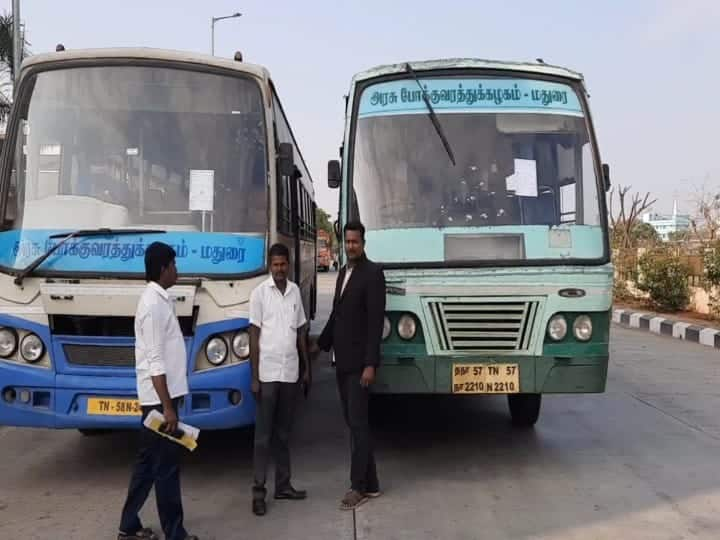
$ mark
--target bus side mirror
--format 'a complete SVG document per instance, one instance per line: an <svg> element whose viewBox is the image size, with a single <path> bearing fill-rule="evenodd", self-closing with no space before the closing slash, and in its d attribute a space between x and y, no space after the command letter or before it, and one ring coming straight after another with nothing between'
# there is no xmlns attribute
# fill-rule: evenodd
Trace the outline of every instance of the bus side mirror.
<svg viewBox="0 0 720 540"><path fill-rule="evenodd" d="M277 163L279 175L284 176L292 176L295 170L294 163L294 152L292 144L288 143L280 143L278 151L278 163Z"/></svg>
<svg viewBox="0 0 720 540"><path fill-rule="evenodd" d="M603 180L606 193L607 192L609 192L611 187L610 174L610 169L608 164L604 163L602 165L602 170Z"/></svg>
<svg viewBox="0 0 720 540"><path fill-rule="evenodd" d="M328 162L328 187L332 189L338 188L341 183L341 173L340 164L338 160L332 160Z"/></svg>

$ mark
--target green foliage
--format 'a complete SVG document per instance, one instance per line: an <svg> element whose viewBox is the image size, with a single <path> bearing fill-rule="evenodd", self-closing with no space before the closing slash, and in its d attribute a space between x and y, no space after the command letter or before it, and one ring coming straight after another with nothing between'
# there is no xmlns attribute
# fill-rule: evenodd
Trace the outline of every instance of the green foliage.
<svg viewBox="0 0 720 540"><path fill-rule="evenodd" d="M625 280L618 277L617 276L613 283L613 300L616 302L626 302L633 299L633 296L628 288Z"/></svg>
<svg viewBox="0 0 720 540"><path fill-rule="evenodd" d="M655 250L644 255L639 260L640 273L637 288L649 294L651 303L657 308L663 311L673 312L685 309L690 302L690 292L688 284L688 278L690 274L690 268L677 255L668 250Z"/></svg>
<svg viewBox="0 0 720 540"><path fill-rule="evenodd" d="M656 230L648 223L640 222L633 227L631 235L634 245L652 245L660 242L660 237Z"/></svg>
<svg viewBox="0 0 720 540"><path fill-rule="evenodd" d="M706 287L709 293L709 306L710 314L715 318L720 318L720 243L706 250L703 257Z"/></svg>
<svg viewBox="0 0 720 540"><path fill-rule="evenodd" d="M6 12L0 15L0 72L6 80L13 81L14 75L14 48L13 37L14 27L12 14ZM10 98L12 93L12 84L8 82L0 84L0 91L3 95L0 98L0 119L5 119L9 113L11 106ZM27 57L30 53L26 41L23 45L22 58Z"/></svg>
<svg viewBox="0 0 720 540"><path fill-rule="evenodd" d="M316 225L318 229L322 229L327 231L328 233L332 233L332 225L330 219L330 215L321 208L317 207L315 213L316 211Z"/></svg>
<svg viewBox="0 0 720 540"><path fill-rule="evenodd" d="M323 230L327 232L330 239L330 245L333 250L336 250L337 240L335 236L333 225L331 221L331 215L322 209L318 207L316 209L316 226L317 230Z"/></svg>

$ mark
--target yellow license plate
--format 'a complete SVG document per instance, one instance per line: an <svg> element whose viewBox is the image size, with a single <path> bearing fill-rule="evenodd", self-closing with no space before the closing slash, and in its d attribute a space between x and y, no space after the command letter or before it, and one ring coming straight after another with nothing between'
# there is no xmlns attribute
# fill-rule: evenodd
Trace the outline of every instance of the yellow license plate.
<svg viewBox="0 0 720 540"><path fill-rule="evenodd" d="M456 394L506 394L519 392L519 364L453 364L452 392Z"/></svg>
<svg viewBox="0 0 720 540"><path fill-rule="evenodd" d="M106 398L89 398L87 402L87 414L92 415L106 415L141 416L141 408L138 400L134 399Z"/></svg>

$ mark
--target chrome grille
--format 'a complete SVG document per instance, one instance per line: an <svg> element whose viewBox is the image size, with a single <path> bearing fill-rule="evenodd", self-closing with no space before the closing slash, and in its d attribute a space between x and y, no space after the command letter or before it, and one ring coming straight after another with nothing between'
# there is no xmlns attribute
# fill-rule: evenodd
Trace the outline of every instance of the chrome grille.
<svg viewBox="0 0 720 540"><path fill-rule="evenodd" d="M65 344L63 347L68 363L83 366L116 367L135 367L135 349L131 346L102 346L69 344Z"/></svg>
<svg viewBox="0 0 720 540"><path fill-rule="evenodd" d="M508 352L529 350L533 326L539 307L539 301L518 301L513 302L474 300L464 300L453 300L431 301L428 304L432 320L437 331L437 335L441 350L446 351L471 352Z"/></svg>

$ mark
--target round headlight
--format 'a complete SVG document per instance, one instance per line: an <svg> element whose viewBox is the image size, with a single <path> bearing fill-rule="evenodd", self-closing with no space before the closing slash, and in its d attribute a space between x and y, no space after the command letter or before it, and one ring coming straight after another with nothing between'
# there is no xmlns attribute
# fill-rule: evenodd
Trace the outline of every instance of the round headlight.
<svg viewBox="0 0 720 540"><path fill-rule="evenodd" d="M593 330L592 321L590 317L586 315L581 315L575 319L573 326L573 331L575 336L577 340L582 341L588 341L591 339Z"/></svg>
<svg viewBox="0 0 720 540"><path fill-rule="evenodd" d="M412 339L415 335L417 330L417 326L414 317L408 314L403 314L400 318L397 326L398 334L402 339L407 340Z"/></svg>
<svg viewBox="0 0 720 540"><path fill-rule="evenodd" d="M41 359L44 353L44 345L41 339L37 335L30 333L23 338L20 345L20 352L22 356L27 362L32 363L36 362Z"/></svg>
<svg viewBox="0 0 720 540"><path fill-rule="evenodd" d="M238 357L242 359L249 357L250 353L250 341L249 334L245 331L241 331L236 333L233 339L232 343L232 347L234 354Z"/></svg>
<svg viewBox="0 0 720 540"><path fill-rule="evenodd" d="M385 315L383 322L382 340L386 340L388 338L391 332L391 324L390 319L386 316Z"/></svg>
<svg viewBox="0 0 720 540"><path fill-rule="evenodd" d="M14 354L17 348L17 335L15 331L11 329L7 328L0 328L0 357L7 358Z"/></svg>
<svg viewBox="0 0 720 540"><path fill-rule="evenodd" d="M226 360L228 353L228 347L224 339L219 337L215 337L209 340L205 348L205 353L208 361L213 365L217 366L222 364Z"/></svg>
<svg viewBox="0 0 720 540"><path fill-rule="evenodd" d="M556 315L551 318L548 324L548 334L550 338L556 341L562 341L566 336L568 327L566 319L563 315Z"/></svg>

